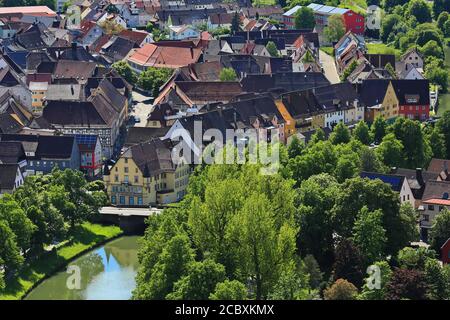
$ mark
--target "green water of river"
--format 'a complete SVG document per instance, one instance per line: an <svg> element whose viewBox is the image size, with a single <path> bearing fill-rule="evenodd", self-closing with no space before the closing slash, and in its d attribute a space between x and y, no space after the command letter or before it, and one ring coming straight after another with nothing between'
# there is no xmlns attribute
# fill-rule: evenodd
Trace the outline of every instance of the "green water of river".
<svg viewBox="0 0 450 320"><path fill-rule="evenodd" d="M137 256L138 246L138 237L122 237L88 253L70 263L67 269L58 273L46 280L33 290L26 298L26 300L126 300L130 298L132 291L135 287L135 278L138 266L138 260ZM74 275L73 271L69 274L67 270L79 270L80 277L78 282L72 281L70 277ZM79 285L79 289L69 289L75 285Z"/></svg>

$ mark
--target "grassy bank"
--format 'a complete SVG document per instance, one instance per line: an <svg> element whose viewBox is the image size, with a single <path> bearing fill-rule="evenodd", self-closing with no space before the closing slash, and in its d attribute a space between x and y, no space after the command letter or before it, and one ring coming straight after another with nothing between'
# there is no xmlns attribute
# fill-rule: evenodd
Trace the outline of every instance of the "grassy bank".
<svg viewBox="0 0 450 320"><path fill-rule="evenodd" d="M116 226L104 226L96 224L85 223L78 227L72 240L68 242L61 247L44 255L24 266L24 267L15 278L7 281L7 285L5 289L0 291L0 300L14 300L23 298L27 293L43 280L56 272L65 266L73 259L85 252L101 244L122 234L120 228Z"/></svg>
<svg viewBox="0 0 450 320"><path fill-rule="evenodd" d="M331 47L329 47L323 46L325 47L320 47L320 51L321 50L327 54L331 56L333 56L333 50L335 50Z"/></svg>
<svg viewBox="0 0 450 320"><path fill-rule="evenodd" d="M401 55L401 54L400 50L390 47L385 44L381 43L368 43L367 45L368 53L371 54L395 54L397 58L398 59Z"/></svg>
<svg viewBox="0 0 450 320"><path fill-rule="evenodd" d="M446 111L450 110L450 90L450 86L449 85L448 91L449 93L441 94L439 96L439 103L437 115L440 116ZM446 69L450 74L450 47L448 46L447 45L444 51L445 55L445 65Z"/></svg>

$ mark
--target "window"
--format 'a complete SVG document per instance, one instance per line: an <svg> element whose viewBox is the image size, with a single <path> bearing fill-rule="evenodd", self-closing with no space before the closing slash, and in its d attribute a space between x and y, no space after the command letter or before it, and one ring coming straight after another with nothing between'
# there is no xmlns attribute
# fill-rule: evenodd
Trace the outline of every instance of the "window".
<svg viewBox="0 0 450 320"><path fill-rule="evenodd" d="M129 168L128 167L124 167L124 172L127 173L129 172Z"/></svg>
<svg viewBox="0 0 450 320"><path fill-rule="evenodd" d="M127 175L124 176L124 181L125 183L129 183L129 176Z"/></svg>
<svg viewBox="0 0 450 320"><path fill-rule="evenodd" d="M116 204L116 196L111 196L111 202L112 204Z"/></svg>
<svg viewBox="0 0 450 320"><path fill-rule="evenodd" d="M125 196L120 196L119 201L121 205L125 205Z"/></svg>
<svg viewBox="0 0 450 320"><path fill-rule="evenodd" d="M421 215L423 216L423 221L424 221L428 222L429 220L429 215L423 214L425 215Z"/></svg>
<svg viewBox="0 0 450 320"><path fill-rule="evenodd" d="M434 205L428 205L428 210L433 211L434 211Z"/></svg>
<svg viewBox="0 0 450 320"><path fill-rule="evenodd" d="M134 197L130 196L132 197L129 197L129 205L134 205Z"/></svg>
<svg viewBox="0 0 450 320"><path fill-rule="evenodd" d="M139 181L139 177L138 176L134 176L134 183L138 183Z"/></svg>
<svg viewBox="0 0 450 320"><path fill-rule="evenodd" d="M137 199L138 205L142 205L143 204L143 200L142 197L137 197Z"/></svg>
<svg viewBox="0 0 450 320"><path fill-rule="evenodd" d="M115 178L115 182L119 182L119 177L116 173L114 180Z"/></svg>

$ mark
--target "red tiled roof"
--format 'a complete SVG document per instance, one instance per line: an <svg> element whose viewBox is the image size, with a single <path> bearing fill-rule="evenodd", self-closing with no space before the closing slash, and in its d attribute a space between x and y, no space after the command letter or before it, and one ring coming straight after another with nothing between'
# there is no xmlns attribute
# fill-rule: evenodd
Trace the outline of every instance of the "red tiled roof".
<svg viewBox="0 0 450 320"><path fill-rule="evenodd" d="M90 30L96 26L96 23L92 21L86 20L81 23L80 29L84 37L85 36L88 34Z"/></svg>
<svg viewBox="0 0 450 320"><path fill-rule="evenodd" d="M93 43L90 48L91 51L99 53L102 48L112 37L112 35L108 35L106 34L102 36Z"/></svg>
<svg viewBox="0 0 450 320"><path fill-rule="evenodd" d="M129 30L122 30L119 34L120 37L127 39L136 43L139 45L143 44L142 43L148 35L148 33L144 32L140 32Z"/></svg>
<svg viewBox="0 0 450 320"><path fill-rule="evenodd" d="M56 13L48 7L46 6L23 6L21 7L6 7L0 8L0 14L14 14L19 13L27 15L48 16L56 17Z"/></svg>
<svg viewBox="0 0 450 320"><path fill-rule="evenodd" d="M212 35L207 31L203 31L202 33L201 31L200 39L203 40L209 40L213 39Z"/></svg>
<svg viewBox="0 0 450 320"><path fill-rule="evenodd" d="M433 198L431 199L430 199L423 201L423 203L428 204L432 204L443 205L450 206L450 200L446 199L437 199Z"/></svg>
<svg viewBox="0 0 450 320"><path fill-rule="evenodd" d="M141 48L137 49L130 57L129 60L140 65L144 65L148 67L152 66L157 67L176 68L188 65L197 62L202 52L200 48L195 48L172 46L163 46L155 44L146 44Z"/></svg>

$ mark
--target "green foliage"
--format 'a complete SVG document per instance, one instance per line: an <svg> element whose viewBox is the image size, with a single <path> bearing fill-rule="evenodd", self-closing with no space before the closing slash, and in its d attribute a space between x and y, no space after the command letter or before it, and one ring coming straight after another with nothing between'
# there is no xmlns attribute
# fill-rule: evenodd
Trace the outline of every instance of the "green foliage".
<svg viewBox="0 0 450 320"><path fill-rule="evenodd" d="M135 299L191 298L195 291L204 298L221 296L215 290L218 283L224 282L225 278L207 275L204 265L207 259L212 260L208 265L223 266L224 273L214 273L227 276L230 281L236 280L247 285L252 298L267 298L280 278L281 272L294 261L296 247L295 242L297 230L294 219L294 200L295 194L290 181L283 179L280 175L260 176L258 166L250 165L231 165L227 166L213 165L197 170L189 186L189 194L178 208L167 210L162 214L149 220L149 224L140 254L141 267L138 272L137 287L133 295ZM184 252L196 249L198 262L189 261L183 272L178 271L167 280L169 270L161 262L166 246L173 239L188 230L191 239L185 243ZM204 291L199 292L195 287L202 274L211 281Z"/></svg>
<svg viewBox="0 0 450 320"><path fill-rule="evenodd" d="M137 83L139 87L152 93L153 97L158 97L160 87L171 77L173 73L172 69L165 68L161 68L149 67L144 71L140 74Z"/></svg>
<svg viewBox="0 0 450 320"><path fill-rule="evenodd" d="M328 18L328 26L324 28L324 35L329 42L333 42L338 41L345 35L345 26L344 22L343 17L342 15L333 15Z"/></svg>
<svg viewBox="0 0 450 320"><path fill-rule="evenodd" d="M413 269L423 271L425 270L425 266L427 261L434 258L435 254L433 251L422 247L416 248L406 247L399 251L397 258L399 264L401 268L413 270Z"/></svg>
<svg viewBox="0 0 450 320"><path fill-rule="evenodd" d="M12 195L6 194L0 200L0 220L6 222L9 227L14 234L17 245L24 253L29 248L32 235L36 228L36 227L32 222L27 216L25 212L15 200ZM8 261L7 259L3 259L4 261Z"/></svg>
<svg viewBox="0 0 450 320"><path fill-rule="evenodd" d="M375 152L386 166L391 167L401 166L403 162L403 152L404 148L402 142L397 139L393 133L385 135L381 143L378 147Z"/></svg>
<svg viewBox="0 0 450 320"><path fill-rule="evenodd" d="M333 235L334 229L331 210L333 208L335 196L339 193L339 185L335 178L323 173L312 177L302 183L298 191L297 203L299 204L298 209L298 219L301 232L298 235L298 246L302 254L311 254L316 258L320 265L331 265L333 258Z"/></svg>
<svg viewBox="0 0 450 320"><path fill-rule="evenodd" d="M395 136L402 144L404 148L403 157L404 163L406 167L414 169L420 167L425 167L431 159L432 153L431 147L428 144L422 129L420 122L405 118L398 117L390 129L391 129Z"/></svg>
<svg viewBox="0 0 450 320"><path fill-rule="evenodd" d="M289 158L295 158L296 156L300 156L305 148L305 147L304 143L299 140L297 136L294 136L288 147L288 152Z"/></svg>
<svg viewBox="0 0 450 320"><path fill-rule="evenodd" d="M17 244L16 236L11 229L6 221L0 219L0 244L1 242L0 251L0 259L2 267L4 267L6 272L13 271L20 267L24 260L20 253L20 250ZM3 276L3 270L2 273Z"/></svg>
<svg viewBox="0 0 450 320"><path fill-rule="evenodd" d="M218 37L222 35L228 35L232 32L231 31L229 28L221 26L211 31L211 35L214 37Z"/></svg>
<svg viewBox="0 0 450 320"><path fill-rule="evenodd" d="M332 133L330 137L330 141L335 145L340 144L345 144L349 142L351 137L350 132L347 126L341 121L334 128Z"/></svg>
<svg viewBox="0 0 450 320"><path fill-rule="evenodd" d="M170 239L165 245L157 259L151 272L148 281L140 284L144 287L139 290L143 293L136 293L135 298L142 299L165 299L172 291L173 293L175 283L187 274L189 267L194 261L194 256L189 239L186 235L180 234Z"/></svg>
<svg viewBox="0 0 450 320"><path fill-rule="evenodd" d="M394 67L389 63L387 63L385 67L386 71L390 74L393 79L396 79L397 77Z"/></svg>
<svg viewBox="0 0 450 320"><path fill-rule="evenodd" d="M440 13L437 20L437 25L440 30L443 30L444 26L444 25L449 19L449 13L446 11L444 11Z"/></svg>
<svg viewBox="0 0 450 320"><path fill-rule="evenodd" d="M335 205L332 210L334 223L337 233L343 236L349 237L352 233L352 229L359 211L366 205L370 212L380 209L383 213L383 221L382 225L386 232L387 239L386 250L386 255L395 253L415 239L412 239L409 230L416 225L414 220L405 219L400 213L400 205L398 199L398 194L392 190L390 186L377 179L373 180L357 178L346 180L341 186L341 189L346 191L337 193Z"/></svg>
<svg viewBox="0 0 450 320"><path fill-rule="evenodd" d="M386 261L379 261L374 263L375 266L379 268L380 272L379 274L381 278L380 281L380 288L369 288L368 283L375 284L371 278L365 279L365 283L360 294L359 299L364 300L384 300L386 295L386 287L390 280L392 275L392 271L389 265Z"/></svg>
<svg viewBox="0 0 450 320"><path fill-rule="evenodd" d="M313 29L315 26L315 21L314 14L313 10L307 7L308 6L303 6L295 13L295 17L294 24L296 29Z"/></svg>
<svg viewBox="0 0 450 320"><path fill-rule="evenodd" d="M135 84L137 81L137 76L135 72L134 72L126 61L120 61L113 64L112 67L116 72L128 82L131 84Z"/></svg>
<svg viewBox="0 0 450 320"><path fill-rule="evenodd" d="M389 14L384 17L384 18L381 25L380 33L380 37L383 42L387 42L389 37L399 25L402 21L402 17L398 15L394 14Z"/></svg>
<svg viewBox="0 0 450 320"><path fill-rule="evenodd" d="M313 289L318 289L322 282L323 278L323 274L320 269L320 267L316 259L312 256L313 255L307 254L303 260L303 269L305 273L309 275L309 286Z"/></svg>
<svg viewBox="0 0 450 320"><path fill-rule="evenodd" d="M296 267L293 262L291 265L281 271L280 277L278 281L274 286L269 296L270 300L304 300L310 298L309 291L308 274L302 272L301 268Z"/></svg>
<svg viewBox="0 0 450 320"><path fill-rule="evenodd" d="M450 1L448 0L434 0L432 6L433 15L435 18L440 16L444 11L446 12L450 12Z"/></svg>
<svg viewBox="0 0 450 320"><path fill-rule="evenodd" d="M442 66L442 60L437 59L433 59L427 63L425 67L425 77L432 83L439 86L441 92L447 92L449 83L449 76L447 71ZM435 57L435 55L428 55L427 58L431 57Z"/></svg>
<svg viewBox="0 0 450 320"><path fill-rule="evenodd" d="M440 249L445 242L450 238L450 212L448 209L444 209L436 216L432 227L430 231L430 245L439 255Z"/></svg>
<svg viewBox="0 0 450 320"><path fill-rule="evenodd" d="M269 41L266 46L266 48L269 53L272 57L279 57L279 53L275 43L273 41Z"/></svg>
<svg viewBox="0 0 450 320"><path fill-rule="evenodd" d="M425 264L425 272L426 282L428 286L428 290L427 295L428 299L433 300L444 300L450 298L450 282L447 282L447 279L444 268L441 266L440 262L436 259L428 259Z"/></svg>
<svg viewBox="0 0 450 320"><path fill-rule="evenodd" d="M422 54L426 57L434 57L438 59L444 59L444 53L442 47L439 43L434 40L429 40L429 41L425 43L425 44L420 50Z"/></svg>
<svg viewBox="0 0 450 320"><path fill-rule="evenodd" d="M387 124L383 117L380 116L376 118L375 119L371 127L371 134L375 143L381 143L382 140L386 133Z"/></svg>
<svg viewBox="0 0 450 320"><path fill-rule="evenodd" d="M175 283L173 292L167 295L166 299L173 300L207 300L209 297L215 289L217 284L222 283L225 279L225 269L223 265L216 263L213 260L207 259L200 262L193 262L188 268L187 274Z"/></svg>
<svg viewBox="0 0 450 320"><path fill-rule="evenodd" d="M337 279L333 285L329 288L324 291L324 296L325 300L353 300L356 298L358 291L356 287L350 282L344 279Z"/></svg>
<svg viewBox="0 0 450 320"><path fill-rule="evenodd" d="M446 159L450 159L450 111L446 111L438 121L436 124L436 127L439 133L443 134L445 138L446 148Z"/></svg>
<svg viewBox="0 0 450 320"><path fill-rule="evenodd" d="M362 143L366 145L369 145L371 142L371 138L369 128L365 121L360 121L358 123L353 131L353 137L360 141Z"/></svg>
<svg viewBox="0 0 450 320"><path fill-rule="evenodd" d="M220 72L219 77L220 81L224 82L227 81L235 81L237 80L237 76L235 70L232 68L224 67Z"/></svg>
<svg viewBox="0 0 450 320"><path fill-rule="evenodd" d="M431 10L430 6L428 4L425 0L413 0L411 1L410 1L406 10L407 15L415 17L418 23L432 22Z"/></svg>
<svg viewBox="0 0 450 320"><path fill-rule="evenodd" d="M236 10L233 16L231 26L231 31L234 33L239 31L240 29L240 20L239 15Z"/></svg>
<svg viewBox="0 0 450 320"><path fill-rule="evenodd" d="M360 211L353 227L353 240L355 244L360 250L364 258L368 264L384 258L387 238L386 237L386 231L382 225L382 221L383 213L379 210L370 212L365 205Z"/></svg>
<svg viewBox="0 0 450 320"><path fill-rule="evenodd" d="M214 292L210 295L209 299L214 300L245 300L247 296L247 290L246 286L242 283L236 280L225 280L225 281L217 284Z"/></svg>
<svg viewBox="0 0 450 320"><path fill-rule="evenodd" d="M429 134L427 134L427 140L432 150L432 153L434 158L443 159L445 158L447 153L446 150L446 146L445 135L441 133L440 132L437 128L433 128Z"/></svg>

